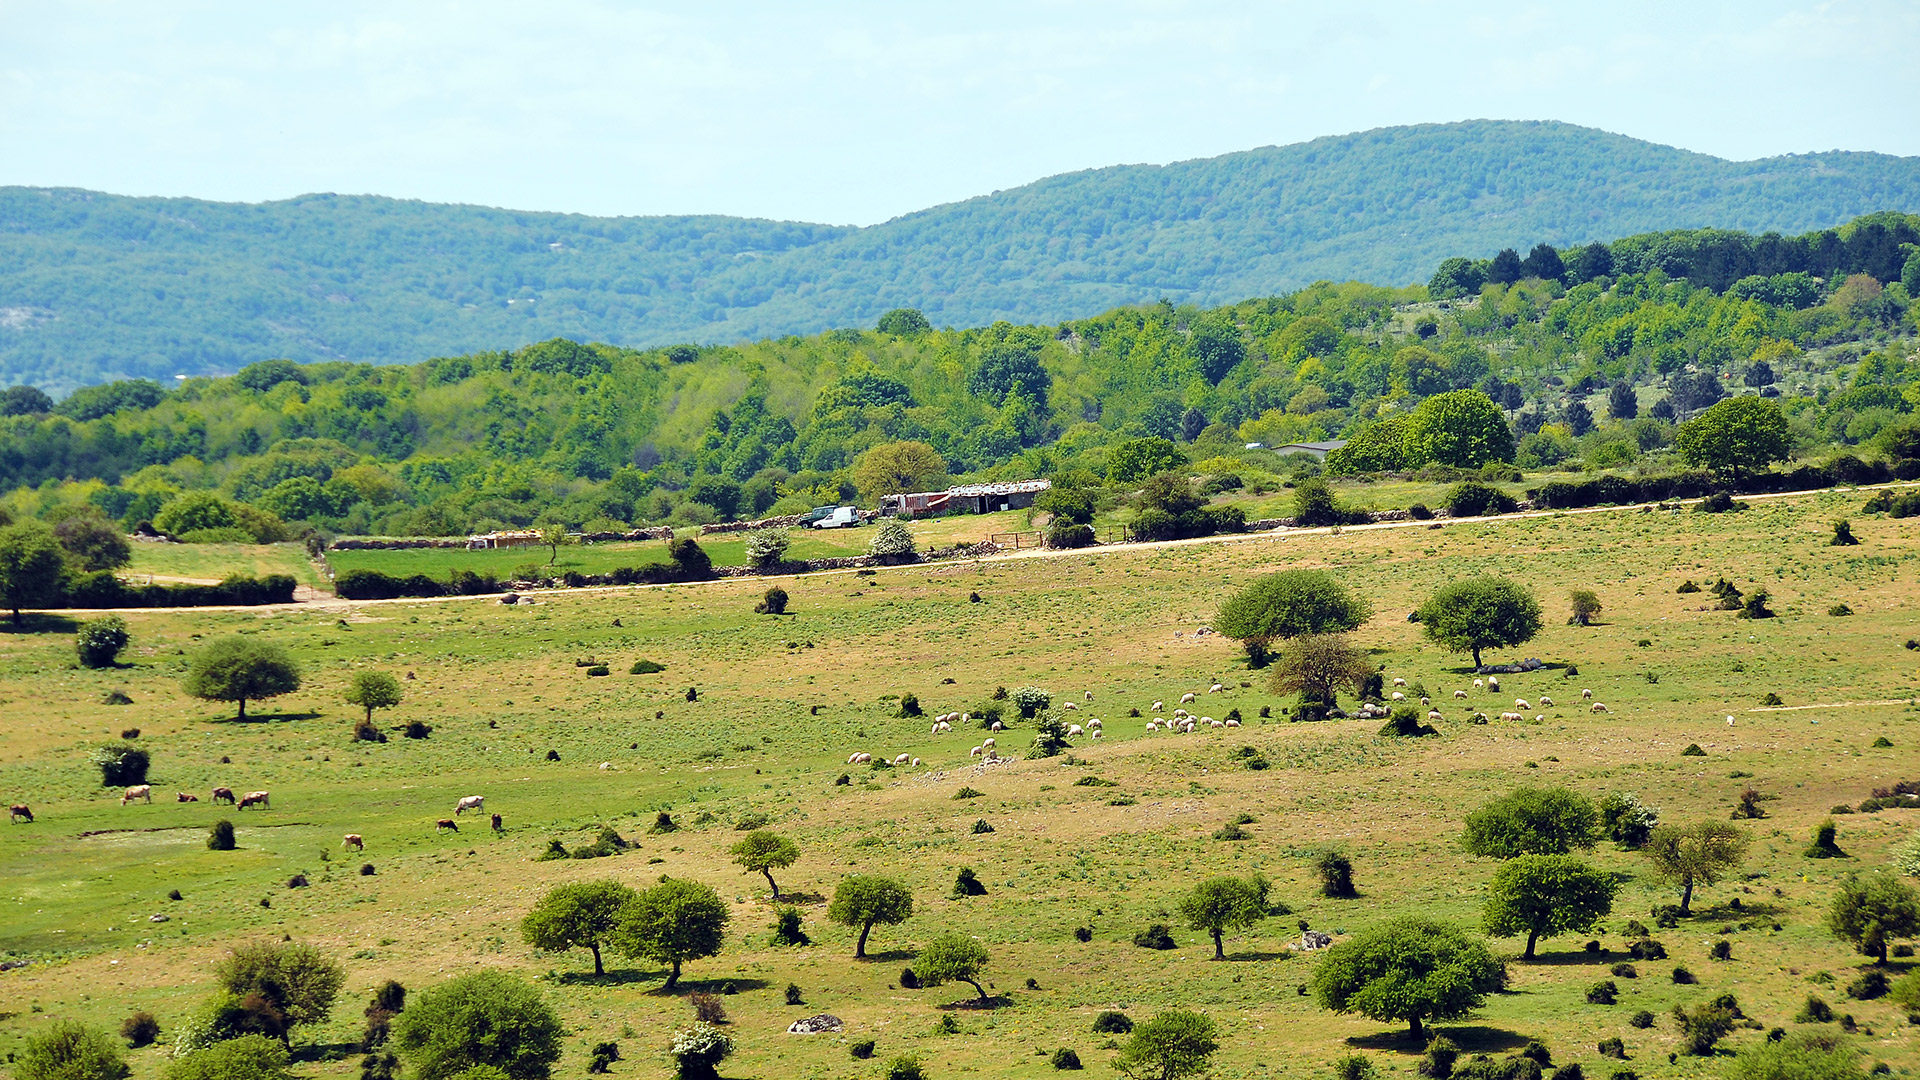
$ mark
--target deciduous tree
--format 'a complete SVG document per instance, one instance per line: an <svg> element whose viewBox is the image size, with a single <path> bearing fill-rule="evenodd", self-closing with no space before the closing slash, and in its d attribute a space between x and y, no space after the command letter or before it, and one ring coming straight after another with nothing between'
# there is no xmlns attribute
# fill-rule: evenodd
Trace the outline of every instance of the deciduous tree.
<svg viewBox="0 0 1920 1080"><path fill-rule="evenodd" d="M1873 957L1878 964L1887 963L1890 940L1920 934L1920 895L1910 886L1889 874L1877 871L1869 874L1849 876L1837 891L1828 915L1828 926L1835 935L1853 945L1861 954Z"/></svg>
<svg viewBox="0 0 1920 1080"><path fill-rule="evenodd" d="M1423 1039L1424 1021L1461 1018L1483 1003L1487 995L1505 985L1503 970L1483 943L1446 924L1419 917L1399 917L1329 949L1313 975L1312 985L1320 1005L1338 1013L1358 1012L1380 1021L1406 1021L1413 1039Z"/></svg>
<svg viewBox="0 0 1920 1080"><path fill-rule="evenodd" d="M192 657L182 686L186 693L204 700L238 702L238 718L244 722L246 701L278 696L298 690L302 681L301 669L284 648L276 644L241 636L229 636L210 643Z"/></svg>
<svg viewBox="0 0 1920 1080"><path fill-rule="evenodd" d="M389 673L376 671L357 671L354 675L345 694L345 702L365 708L366 722L371 723L373 712L376 708L389 708L397 706L402 700L402 688L400 682Z"/></svg>
<svg viewBox="0 0 1920 1080"><path fill-rule="evenodd" d="M973 986L981 1002L986 1003L991 1000L980 980L982 973L990 958L985 946L972 938L958 934L945 934L935 939L922 949L914 959L913 971L923 985L930 987L951 981L965 982Z"/></svg>
<svg viewBox="0 0 1920 1080"><path fill-rule="evenodd" d="M663 988L670 991L677 985L683 962L718 954L731 913L725 903L711 887L692 881L669 879L638 893L622 907L617 926L608 941L626 956L649 958L672 967Z"/></svg>
<svg viewBox="0 0 1920 1080"><path fill-rule="evenodd" d="M1689 825L1662 824L1654 827L1643 850L1657 876L1681 889L1680 914L1689 914L1692 895L1697 886L1714 884L1742 862L1750 838L1744 830L1725 822L1704 821Z"/></svg>
<svg viewBox="0 0 1920 1080"><path fill-rule="evenodd" d="M1484 911L1486 932L1501 938L1523 933L1528 937L1523 957L1534 959L1537 939L1574 931L1584 931L1609 913L1619 883L1613 874L1595 869L1568 855L1521 855L1502 864L1494 873Z"/></svg>
<svg viewBox="0 0 1920 1080"><path fill-rule="evenodd" d="M1371 617L1371 609L1328 572L1313 570L1289 570L1263 576L1241 589L1224 603L1215 618L1214 628L1229 637L1239 640L1256 663L1262 660L1272 642L1306 635L1331 634L1355 629Z"/></svg>
<svg viewBox="0 0 1920 1080"><path fill-rule="evenodd" d="M0 605L11 610L12 620L16 626L22 623L22 608L56 605L62 595L64 557L52 531L39 522L28 521L0 528Z"/></svg>
<svg viewBox="0 0 1920 1080"><path fill-rule="evenodd" d="M1791 442L1787 418L1775 401L1755 396L1742 396L1721 401L1708 408L1699 416L1680 425L1674 440L1675 447L1688 464L1735 475L1763 469L1773 461L1784 460L1790 452Z"/></svg>
<svg viewBox="0 0 1920 1080"><path fill-rule="evenodd" d="M782 898L771 870L790 867L798 859L799 849L794 842L769 830L754 830L732 847L731 852L734 861L748 872L760 872L767 878L775 902Z"/></svg>
<svg viewBox="0 0 1920 1080"><path fill-rule="evenodd" d="M860 959L866 957L865 946L872 927L877 924L898 925L913 914L913 897L907 886L894 879L873 875L855 875L842 879L828 908L828 917L833 921L859 930L855 956Z"/></svg>
<svg viewBox="0 0 1920 1080"><path fill-rule="evenodd" d="M1244 929L1255 925L1267 915L1269 882L1256 873L1246 878L1216 877L1200 882L1178 900L1177 909L1192 929L1205 931L1212 937L1215 948L1215 959L1224 959L1223 936L1226 931Z"/></svg>
<svg viewBox="0 0 1920 1080"><path fill-rule="evenodd" d="M1481 653L1484 648L1509 647L1531 640L1541 628L1541 612L1538 602L1527 588L1505 578L1480 577L1455 582L1441 588L1417 611L1424 635L1452 651L1470 651L1476 668L1482 666Z"/></svg>
<svg viewBox="0 0 1920 1080"><path fill-rule="evenodd" d="M565 1031L557 1014L535 987L506 972L487 970L464 975L414 995L408 1006L393 1022L392 1044L420 1080L448 1080L479 1065L495 1067L513 1080L546 1080L562 1051L561 1040Z"/></svg>
<svg viewBox="0 0 1920 1080"><path fill-rule="evenodd" d="M552 889L522 920L522 937L535 948L550 951L562 951L575 947L588 948L593 956L595 975L604 975L601 949L618 927L623 909L637 894L628 886L613 880L561 884Z"/></svg>
<svg viewBox="0 0 1920 1080"><path fill-rule="evenodd" d="M1590 848L1595 844L1599 815L1594 803L1584 796L1564 788L1519 788L1468 814L1462 844L1471 854L1506 860L1529 854L1563 855L1577 848Z"/></svg>
<svg viewBox="0 0 1920 1080"><path fill-rule="evenodd" d="M1159 1014L1145 1023L1134 1026L1131 1035L1114 1062L1115 1069L1133 1080L1175 1080L1207 1072L1212 1055L1219 1049L1217 1025L1204 1015L1187 1010L1173 1009Z"/></svg>

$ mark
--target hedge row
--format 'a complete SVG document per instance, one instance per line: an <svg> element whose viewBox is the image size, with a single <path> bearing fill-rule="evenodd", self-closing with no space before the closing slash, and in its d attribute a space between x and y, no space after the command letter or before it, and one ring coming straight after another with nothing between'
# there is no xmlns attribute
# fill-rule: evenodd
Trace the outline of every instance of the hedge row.
<svg viewBox="0 0 1920 1080"><path fill-rule="evenodd" d="M1688 471L1663 476L1639 478L1605 475L1581 482L1551 482L1526 492L1529 499L1537 509L1568 509L1603 505L1701 498L1714 493L1755 494L1818 490L1840 485L1863 485L1920 477L1920 459L1904 459L1891 466L1881 462L1867 462L1845 454L1822 465L1804 465L1785 472L1767 472L1726 479L1705 471Z"/></svg>
<svg viewBox="0 0 1920 1080"><path fill-rule="evenodd" d="M357 600L458 595L483 595L504 591L495 579L466 570L455 570L444 583L422 574L400 577L373 570L355 569L341 574L335 580L335 593L342 598Z"/></svg>
<svg viewBox="0 0 1920 1080"><path fill-rule="evenodd" d="M72 608L115 608L229 606L252 606L292 602L296 581L290 575L269 575L259 578L241 575L231 576L214 585L188 584L129 584L107 570L77 576L68 584L64 606Z"/></svg>

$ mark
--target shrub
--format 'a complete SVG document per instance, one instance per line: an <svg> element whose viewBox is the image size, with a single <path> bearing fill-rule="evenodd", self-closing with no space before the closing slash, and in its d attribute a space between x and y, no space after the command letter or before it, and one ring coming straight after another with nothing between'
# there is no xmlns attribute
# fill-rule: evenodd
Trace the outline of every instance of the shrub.
<svg viewBox="0 0 1920 1080"><path fill-rule="evenodd" d="M1784 704L1783 700L1776 692L1768 692L1761 700L1761 705L1766 706L1776 706Z"/></svg>
<svg viewBox="0 0 1920 1080"><path fill-rule="evenodd" d="M160 1033L160 1026L156 1018L150 1013L143 1011L136 1011L122 1023L121 1034L131 1048L140 1048L152 1044Z"/></svg>
<svg viewBox="0 0 1920 1080"><path fill-rule="evenodd" d="M1601 1040L1597 1045L1597 1051L1602 1057L1623 1060L1627 1058L1623 1040L1618 1037L1612 1037Z"/></svg>
<svg viewBox="0 0 1920 1080"><path fill-rule="evenodd" d="M433 730L432 726L420 721L416 720L408 722L403 733L407 739L420 740L428 738ZM606 674L605 668L601 668L600 674Z"/></svg>
<svg viewBox="0 0 1920 1080"><path fill-rule="evenodd" d="M206 843L208 849L218 851L231 851L236 849L236 843L233 822L225 820L217 821L211 828Z"/></svg>
<svg viewBox="0 0 1920 1080"><path fill-rule="evenodd" d="M1469 517L1480 516L1490 513L1512 513L1517 507L1517 503L1509 496L1492 486L1475 482L1463 482L1455 485L1448 493L1447 502L1450 514L1456 517Z"/></svg>
<svg viewBox="0 0 1920 1080"><path fill-rule="evenodd" d="M1853 610L1845 603L1840 603L1831 606L1827 612L1829 616L1838 617L1850 616L1854 614Z"/></svg>
<svg viewBox="0 0 1920 1080"><path fill-rule="evenodd" d="M974 798L983 797L984 793L975 789L970 786L964 786L951 797L955 800L965 800Z"/></svg>
<svg viewBox="0 0 1920 1080"><path fill-rule="evenodd" d="M767 588L761 600L754 608L755 613L763 614L780 615L786 613L789 597L786 591L778 586Z"/></svg>
<svg viewBox="0 0 1920 1080"><path fill-rule="evenodd" d="M1126 1034L1131 1032L1134 1026L1133 1021L1123 1012L1112 1010L1103 1010L1094 1019L1091 1030L1096 1033L1109 1034Z"/></svg>
<svg viewBox="0 0 1920 1080"><path fill-rule="evenodd" d="M1618 978L1634 979L1638 976L1637 970L1633 964L1622 962L1613 965L1610 970L1611 974Z"/></svg>
<svg viewBox="0 0 1920 1080"><path fill-rule="evenodd" d="M883 1080L926 1080L926 1073L924 1068L916 1057L908 1055L895 1058L889 1062L883 1075ZM958 1031L957 1024L950 1013L942 1017L946 1027Z"/></svg>
<svg viewBox="0 0 1920 1080"><path fill-rule="evenodd" d="M1083 1068L1082 1064L1076 1052L1068 1047L1055 1050L1049 1060L1053 1068L1057 1070L1079 1070Z"/></svg>
<svg viewBox="0 0 1920 1080"><path fill-rule="evenodd" d="M638 675L655 673L666 670L665 665L646 659L636 660L629 670L629 675Z"/></svg>
<svg viewBox="0 0 1920 1080"><path fill-rule="evenodd" d="M1436 1036L1427 1045L1423 1056L1417 1067L1418 1075L1436 1080L1446 1080L1453 1076L1455 1064L1460 1053L1459 1046L1446 1036Z"/></svg>
<svg viewBox="0 0 1920 1080"><path fill-rule="evenodd" d="M1166 923L1155 923L1133 935L1133 944L1139 947L1157 950L1170 950L1178 947Z"/></svg>
<svg viewBox="0 0 1920 1080"><path fill-rule="evenodd" d="M909 530L898 521L889 520L880 524L869 543L868 550L870 555L889 560L899 560L905 556L912 556L915 552L915 541Z"/></svg>
<svg viewBox="0 0 1920 1080"><path fill-rule="evenodd" d="M767 529L750 532L745 540L745 553L750 563L756 567L764 570L778 567L783 561L791 540L789 533L783 529Z"/></svg>
<svg viewBox="0 0 1920 1080"><path fill-rule="evenodd" d="M1702 591L1701 586L1691 579L1687 579L1677 588L1676 593L1683 594L1697 593Z"/></svg>
<svg viewBox="0 0 1920 1080"><path fill-rule="evenodd" d="M1680 756L1693 757L1702 757L1707 756L1703 748L1700 747L1698 743L1689 743L1681 752Z"/></svg>
<svg viewBox="0 0 1920 1080"><path fill-rule="evenodd" d="M243 1077L247 1080L290 1080L288 1049L280 1040L257 1034L247 1034L221 1041L175 1060L165 1069L164 1080L230 1080Z"/></svg>
<svg viewBox="0 0 1920 1080"><path fill-rule="evenodd" d="M1683 1052L1696 1056L1710 1056L1719 1040L1731 1032L1735 1022L1733 1012L1717 1002L1706 1002L1688 1010L1676 1005L1673 1013L1675 1021L1681 1031Z"/></svg>
<svg viewBox="0 0 1920 1080"><path fill-rule="evenodd" d="M876 1047L876 1041L872 1039L866 1039L850 1044L849 1051L852 1057L859 1060L866 1060L872 1058Z"/></svg>
<svg viewBox="0 0 1920 1080"><path fill-rule="evenodd" d="M1736 617L1744 619L1763 619L1775 617L1775 613L1766 606L1770 596L1765 588L1756 588L1747 595Z"/></svg>
<svg viewBox="0 0 1920 1080"><path fill-rule="evenodd" d="M1887 995L1890 988L1889 980L1885 971L1871 970L1863 973L1846 987L1847 995L1856 1000L1874 1000Z"/></svg>
<svg viewBox="0 0 1920 1080"><path fill-rule="evenodd" d="M804 1005L804 997L801 989L797 984L789 983L785 990L785 1003L790 1006L797 1006Z"/></svg>
<svg viewBox="0 0 1920 1080"><path fill-rule="evenodd" d="M587 1070L591 1074L607 1074L612 1063L621 1059L618 1043L609 1041L596 1044L593 1048Z"/></svg>
<svg viewBox="0 0 1920 1080"><path fill-rule="evenodd" d="M803 929L801 912L797 908L788 906L777 909L776 923L772 935L772 942L777 945L803 946L810 944L810 939Z"/></svg>
<svg viewBox="0 0 1920 1080"><path fill-rule="evenodd" d="M1351 861L1342 853L1332 850L1325 850L1315 857L1315 868L1320 880L1323 895L1330 898L1353 898L1358 896L1352 877L1353 869Z"/></svg>
<svg viewBox="0 0 1920 1080"><path fill-rule="evenodd" d="M1629 947L1629 954L1636 960L1655 960L1666 959L1668 955L1664 945L1656 939L1645 938L1633 942Z"/></svg>
<svg viewBox="0 0 1920 1080"><path fill-rule="evenodd" d="M1354 1054L1344 1056L1335 1060L1332 1069L1335 1080L1373 1080L1377 1076L1377 1072L1371 1060L1363 1055Z"/></svg>
<svg viewBox="0 0 1920 1080"><path fill-rule="evenodd" d="M117 615L108 615L98 619L83 621L76 635L75 644L79 662L87 668L105 668L115 666L120 653L129 643L130 637L126 622Z"/></svg>
<svg viewBox="0 0 1920 1080"><path fill-rule="evenodd" d="M727 1017L723 1005L718 996L710 993L695 992L690 994L688 1000L694 1011L697 1020L704 1023L713 1024L726 1023Z"/></svg>
<svg viewBox="0 0 1920 1080"><path fill-rule="evenodd" d="M1045 536L1046 544L1049 548L1060 549L1077 549L1092 546L1095 542L1095 532L1090 525L1078 524L1062 519L1057 519L1050 524Z"/></svg>
<svg viewBox="0 0 1920 1080"><path fill-rule="evenodd" d="M1076 940L1082 943L1089 943L1092 939L1092 932L1090 927L1078 927L1073 931L1073 935Z"/></svg>
<svg viewBox="0 0 1920 1080"><path fill-rule="evenodd" d="M1657 811L1644 805L1632 793L1614 793L1603 798L1599 806L1602 833L1623 849L1637 849L1645 845L1659 820Z"/></svg>
<svg viewBox="0 0 1920 1080"><path fill-rule="evenodd" d="M604 677L610 675L610 669L606 664L589 666L586 670L586 675L590 677Z"/></svg>
<svg viewBox="0 0 1920 1080"><path fill-rule="evenodd" d="M144 750L117 745L107 745L93 752L92 759L101 772L103 786L112 787L133 786L146 783L150 759L149 754Z"/></svg>
<svg viewBox="0 0 1920 1080"><path fill-rule="evenodd" d="M1409 516L1417 520L1431 520L1434 515L1432 510L1422 503L1414 503L1408 507Z"/></svg>
<svg viewBox="0 0 1920 1080"><path fill-rule="evenodd" d="M355 722L354 733L354 740L378 743L383 743L387 741L387 736L372 724L364 720Z"/></svg>
<svg viewBox="0 0 1920 1080"><path fill-rule="evenodd" d="M1731 960L1731 942L1725 939L1721 939L1714 942L1710 950L1710 955L1713 960Z"/></svg>
<svg viewBox="0 0 1920 1080"><path fill-rule="evenodd" d="M1588 988L1585 995L1586 1001L1591 1004L1610 1005L1617 1003L1618 991L1617 984L1611 980L1606 980L1595 984Z"/></svg>
<svg viewBox="0 0 1920 1080"><path fill-rule="evenodd" d="M1671 977L1674 984L1681 985L1690 985L1697 982L1697 978L1685 966L1677 966L1673 969Z"/></svg>
<svg viewBox="0 0 1920 1080"><path fill-rule="evenodd" d="M1844 858L1847 854L1836 845L1837 827L1834 821L1829 818L1816 827L1811 843L1805 852L1807 858Z"/></svg>
<svg viewBox="0 0 1920 1080"><path fill-rule="evenodd" d="M1228 822L1214 832L1211 837L1216 840L1233 841L1246 839L1252 835L1235 822Z"/></svg>
<svg viewBox="0 0 1920 1080"><path fill-rule="evenodd" d="M677 1032L668 1051L675 1064L678 1077L682 1080L717 1080L717 1065L733 1051L733 1040L724 1032L706 1023L696 1023L690 1028Z"/></svg>
<svg viewBox="0 0 1920 1080"><path fill-rule="evenodd" d="M1052 696L1049 691L1035 687L1025 686L1011 692L1009 699L1023 719L1030 719L1051 704Z"/></svg>
<svg viewBox="0 0 1920 1080"><path fill-rule="evenodd" d="M1747 503L1736 501L1727 491L1716 492L1704 499L1693 508L1695 512L1708 513L1720 513L1744 511L1749 508Z"/></svg>
<svg viewBox="0 0 1920 1080"><path fill-rule="evenodd" d="M677 831L679 827L667 811L658 811L654 821L648 830L649 834L658 835Z"/></svg>
<svg viewBox="0 0 1920 1080"><path fill-rule="evenodd" d="M994 827L983 819L977 819L971 827L971 834L978 835L992 833L996 831Z"/></svg>
<svg viewBox="0 0 1920 1080"><path fill-rule="evenodd" d="M988 892L985 885L978 880L976 873L971 867L962 867L958 872L952 894L954 898L960 898L984 895Z"/></svg>
<svg viewBox="0 0 1920 1080"><path fill-rule="evenodd" d="M1646 1010L1639 1010L1629 1020L1629 1025L1638 1029L1647 1029L1652 1027L1655 1021L1654 1013Z"/></svg>

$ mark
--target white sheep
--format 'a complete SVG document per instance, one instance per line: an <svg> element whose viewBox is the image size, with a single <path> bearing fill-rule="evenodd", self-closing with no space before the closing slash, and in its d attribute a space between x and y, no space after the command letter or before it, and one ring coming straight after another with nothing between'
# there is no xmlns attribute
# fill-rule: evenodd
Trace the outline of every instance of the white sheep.
<svg viewBox="0 0 1920 1080"><path fill-rule="evenodd" d="M996 744L995 738L990 737L983 739L982 747L994 747Z"/></svg>
<svg viewBox="0 0 1920 1080"><path fill-rule="evenodd" d="M1151 712L1159 713L1164 711L1164 705L1163 701L1157 700L1152 704Z"/></svg>
<svg viewBox="0 0 1920 1080"><path fill-rule="evenodd" d="M1430 708L1432 703L1429 697L1423 696L1421 699L1421 706Z"/></svg>
<svg viewBox="0 0 1920 1080"><path fill-rule="evenodd" d="M1196 694L1192 692L1187 692L1182 695L1179 703L1182 705L1194 703L1196 700Z"/></svg>
<svg viewBox="0 0 1920 1080"><path fill-rule="evenodd" d="M598 765L599 771L611 771L613 767L611 761L604 761Z"/></svg>
<svg viewBox="0 0 1920 1080"><path fill-rule="evenodd" d="M1241 726L1241 721L1237 719L1229 718L1225 722L1225 726L1228 728L1237 728Z"/></svg>
<svg viewBox="0 0 1920 1080"><path fill-rule="evenodd" d="M1453 692L1453 697L1457 700L1465 700L1469 697L1465 690L1457 690Z"/></svg>
<svg viewBox="0 0 1920 1080"><path fill-rule="evenodd" d="M907 753L901 753L894 758L892 762L895 766L905 766L911 759L911 755Z"/></svg>
<svg viewBox="0 0 1920 1080"><path fill-rule="evenodd" d="M978 757L982 755L984 747L975 744L970 750L970 757Z"/></svg>
<svg viewBox="0 0 1920 1080"><path fill-rule="evenodd" d="M1083 735L1084 731L1081 725L1074 724L1068 726L1066 733L1068 737L1077 737Z"/></svg>
<svg viewBox="0 0 1920 1080"><path fill-rule="evenodd" d="M1223 684L1215 682L1211 685L1208 692L1211 693L1218 693L1223 691Z"/></svg>
<svg viewBox="0 0 1920 1080"><path fill-rule="evenodd" d="M1591 711L1596 714L1603 713L1610 713L1610 709L1603 703L1595 701L1591 707Z"/></svg>
<svg viewBox="0 0 1920 1080"><path fill-rule="evenodd" d="M1403 688L1407 686L1406 680L1401 677L1395 677L1392 681L1393 687Z"/></svg>
<svg viewBox="0 0 1920 1080"><path fill-rule="evenodd" d="M915 768L920 767L922 763L921 759L917 757L913 757L910 761L910 765Z"/></svg>
<svg viewBox="0 0 1920 1080"><path fill-rule="evenodd" d="M1091 691L1085 691L1083 695L1085 701L1089 703L1093 701L1093 695Z"/></svg>
<svg viewBox="0 0 1920 1080"><path fill-rule="evenodd" d="M1099 729L1095 729L1090 732L1090 738L1095 739L1101 739L1104 733Z"/></svg>
<svg viewBox="0 0 1920 1080"><path fill-rule="evenodd" d="M1591 700L1593 696L1591 689L1584 689L1581 691L1583 699Z"/></svg>
<svg viewBox="0 0 1920 1080"><path fill-rule="evenodd" d="M1515 699L1515 708L1524 710L1532 707L1523 699Z"/></svg>
<svg viewBox="0 0 1920 1080"><path fill-rule="evenodd" d="M1099 718L1091 718L1087 723L1087 727L1091 730L1097 730L1103 727L1103 721Z"/></svg>
<svg viewBox="0 0 1920 1080"><path fill-rule="evenodd" d="M1222 728L1225 726L1223 721L1216 720L1212 720L1209 725L1214 728Z"/></svg>
<svg viewBox="0 0 1920 1080"><path fill-rule="evenodd" d="M1203 716L1198 718L1198 723L1213 725L1218 724L1211 716Z"/></svg>
<svg viewBox="0 0 1920 1080"><path fill-rule="evenodd" d="M1159 730L1160 725L1158 719L1149 720L1146 726L1146 731L1150 733Z"/></svg>
<svg viewBox="0 0 1920 1080"><path fill-rule="evenodd" d="M1731 727L1735 725L1735 717L1732 715L1727 715L1726 718L1727 725Z"/></svg>
<svg viewBox="0 0 1920 1080"><path fill-rule="evenodd" d="M1534 723L1543 723L1545 718L1543 714L1537 714L1534 718Z"/></svg>
<svg viewBox="0 0 1920 1080"><path fill-rule="evenodd" d="M1495 677L1489 676L1487 680L1488 688L1493 691L1498 692L1500 688L1499 680Z"/></svg>
<svg viewBox="0 0 1920 1080"><path fill-rule="evenodd" d="M1444 719L1443 715L1437 710L1428 711L1427 717L1428 721L1437 723Z"/></svg>
<svg viewBox="0 0 1920 1080"><path fill-rule="evenodd" d="M995 720L990 726L990 730L997 732L1004 730L1004 726L1001 721Z"/></svg>
<svg viewBox="0 0 1920 1080"><path fill-rule="evenodd" d="M1550 697L1543 695L1540 699L1540 703L1542 707L1553 707L1554 703Z"/></svg>
<svg viewBox="0 0 1920 1080"><path fill-rule="evenodd" d="M1472 684L1475 689L1483 689L1485 685L1484 681L1480 679L1475 679Z"/></svg>
<svg viewBox="0 0 1920 1080"><path fill-rule="evenodd" d="M1164 726L1170 726L1164 718L1158 716L1152 717L1152 722Z"/></svg>
<svg viewBox="0 0 1920 1080"><path fill-rule="evenodd" d="M1063 702L1062 710L1069 710L1078 711L1078 704L1071 701Z"/></svg>
<svg viewBox="0 0 1920 1080"><path fill-rule="evenodd" d="M856 764L871 764L873 760L872 754L867 752L862 752L856 755Z"/></svg>
<svg viewBox="0 0 1920 1080"><path fill-rule="evenodd" d="M958 722L964 725L971 722L972 719L970 713L962 712L959 717Z"/></svg>
<svg viewBox="0 0 1920 1080"><path fill-rule="evenodd" d="M1509 711L1500 713L1500 719L1503 721L1509 721L1518 722L1524 720L1524 716L1519 713Z"/></svg>
<svg viewBox="0 0 1920 1080"><path fill-rule="evenodd" d="M858 752L853 752L846 760L846 764L852 765L857 763L860 756Z"/></svg>
<svg viewBox="0 0 1920 1080"><path fill-rule="evenodd" d="M1405 694L1399 691L1393 691L1390 695L1390 700L1396 701L1404 701L1406 698Z"/></svg>

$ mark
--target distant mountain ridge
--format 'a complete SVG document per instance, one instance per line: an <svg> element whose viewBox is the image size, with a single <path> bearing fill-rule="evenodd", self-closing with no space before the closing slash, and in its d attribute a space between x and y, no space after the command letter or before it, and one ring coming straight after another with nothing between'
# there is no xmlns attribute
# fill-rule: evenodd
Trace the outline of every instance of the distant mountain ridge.
<svg viewBox="0 0 1920 1080"><path fill-rule="evenodd" d="M1668 228L1705 226L1790 233L1828 227L1876 210L1920 211L1920 159L1840 151L1734 162L1559 122L1472 121L1382 129L1160 166L1131 164L1071 173L860 228L713 216L601 218L322 194L261 205L126 197L68 189L0 188L0 385L28 381L58 392L112 378L225 372L264 358L396 363L565 336L639 347L684 341L728 342L866 324L891 307L920 307L936 325L1058 321L1159 298L1207 304L1279 292L1322 278L1401 283L1424 280L1441 259L1545 242L1564 244Z"/></svg>

